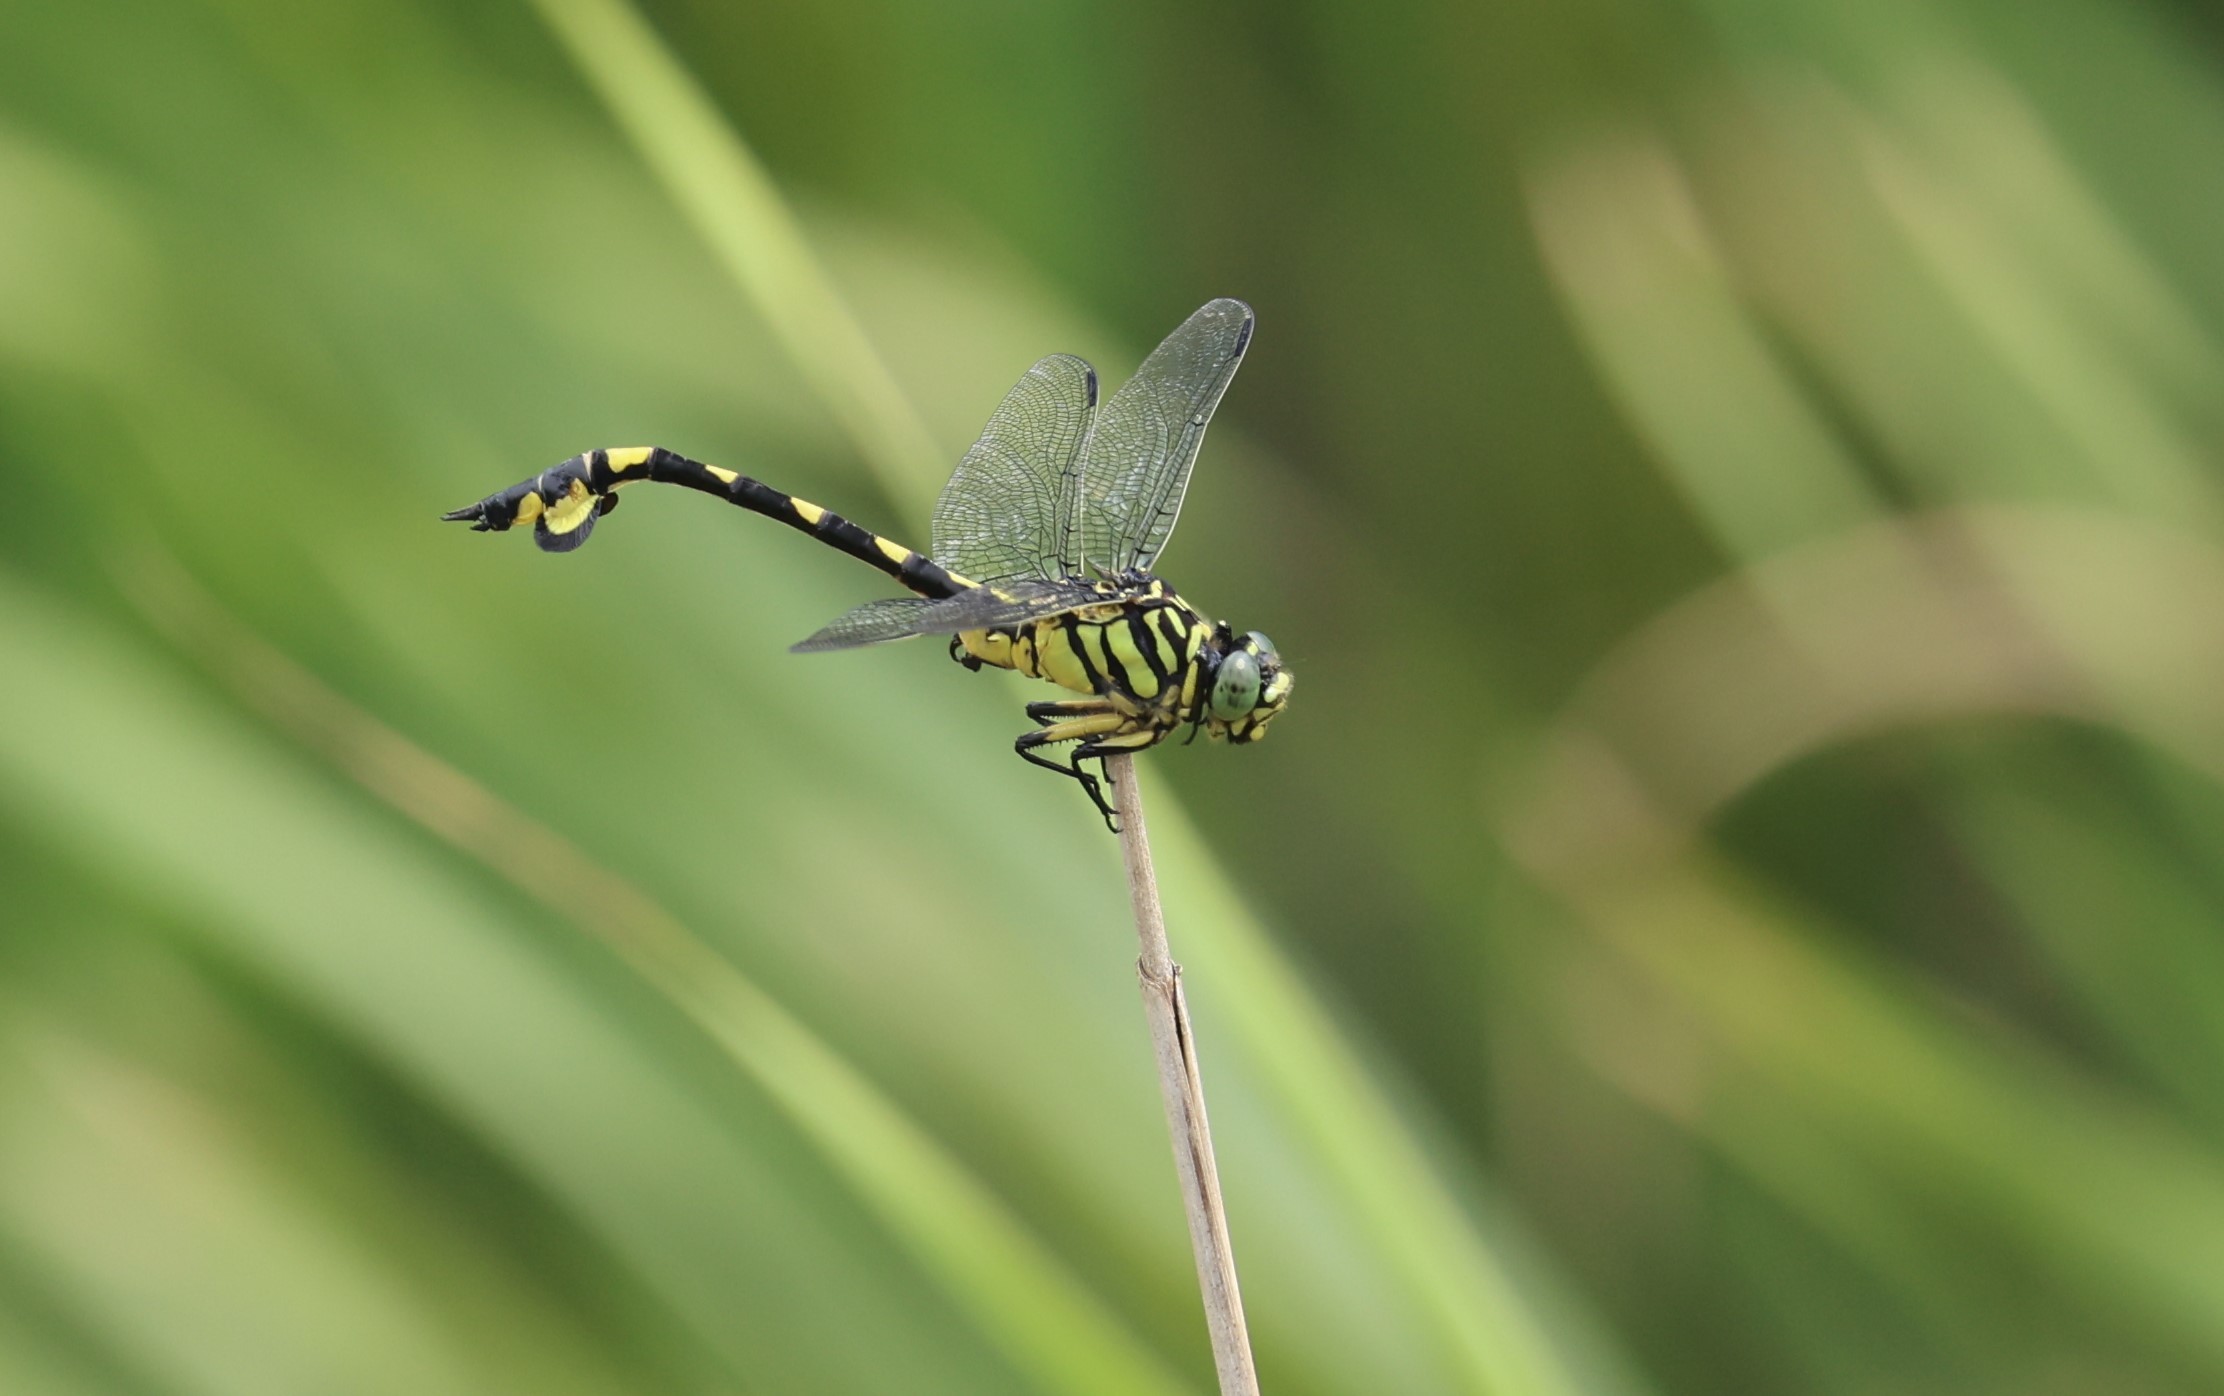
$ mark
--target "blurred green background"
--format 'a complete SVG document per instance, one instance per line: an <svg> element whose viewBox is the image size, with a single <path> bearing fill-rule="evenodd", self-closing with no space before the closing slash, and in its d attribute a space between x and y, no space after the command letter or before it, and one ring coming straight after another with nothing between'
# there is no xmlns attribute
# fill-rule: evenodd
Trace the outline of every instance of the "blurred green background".
<svg viewBox="0 0 2224 1396"><path fill-rule="evenodd" d="M2165 0L1865 0L1194 6L548 0L83 0L0 7L0 1391L11 1393L1204 1393L1211 1374L1136 993L1117 850L1074 791L1010 756L1028 684L956 670L931 643L800 660L782 650L883 581L754 517L649 491L574 559L437 525L434 516L589 446L657 443L758 475L904 538L1003 390L1041 353L1084 352L1112 384L1196 304L1238 294L1261 318L1164 568L1206 610L1271 632L1301 683L1271 743L1145 757L1175 951L1186 963L1260 1367L1268 1393L2174 1393L2224 1390L2224 528L2214 460L2224 436L2224 28L2212 7Z"/></svg>

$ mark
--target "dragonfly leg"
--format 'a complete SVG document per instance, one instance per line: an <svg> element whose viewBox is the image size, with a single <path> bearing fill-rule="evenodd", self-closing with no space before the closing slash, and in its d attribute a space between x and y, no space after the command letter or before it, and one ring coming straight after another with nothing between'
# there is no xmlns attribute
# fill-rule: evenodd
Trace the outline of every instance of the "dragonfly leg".
<svg viewBox="0 0 2224 1396"><path fill-rule="evenodd" d="M1014 749L1024 760L1078 781L1112 831L1118 832L1116 817L1103 792L1099 777L1080 768L1080 752L1066 763L1038 753L1041 747L1068 741L1085 741L1081 752L1118 733L1128 720L1102 703L1091 700L1077 700L1072 703L1029 704L1029 715L1045 725L1040 730L1024 734L1015 740ZM1036 709L1072 708L1077 714L1062 718L1054 712L1037 714Z"/></svg>
<svg viewBox="0 0 2224 1396"><path fill-rule="evenodd" d="M1160 742L1170 729L1144 727L1115 733L1105 737L1084 742L1075 752L1076 759L1091 758L1101 759L1110 755L1143 750Z"/></svg>
<svg viewBox="0 0 2224 1396"><path fill-rule="evenodd" d="M1109 770L1104 765L1105 758L1115 754L1130 753L1146 749L1162 740L1169 729L1143 727L1113 733L1105 737L1085 742L1075 750L1073 759L1077 767L1083 759L1096 759L1109 780ZM1118 832L1117 822L1108 817L1108 825Z"/></svg>
<svg viewBox="0 0 2224 1396"><path fill-rule="evenodd" d="M1025 709L1026 715L1040 726L1047 726L1071 719L1087 718L1112 713L1116 710L1105 699L1078 699L1074 700L1048 700L1028 703Z"/></svg>

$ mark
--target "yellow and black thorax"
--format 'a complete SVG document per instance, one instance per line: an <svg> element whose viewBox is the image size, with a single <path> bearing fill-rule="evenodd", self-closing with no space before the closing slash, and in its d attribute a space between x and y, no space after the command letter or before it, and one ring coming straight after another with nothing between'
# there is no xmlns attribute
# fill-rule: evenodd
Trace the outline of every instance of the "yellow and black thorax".
<svg viewBox="0 0 2224 1396"><path fill-rule="evenodd" d="M1194 720L1210 682L1206 665L1215 626L1180 598L1163 580L1140 572L1098 580L1065 579L1078 595L1076 608L1013 627L966 632L953 638L952 654L971 669L987 665L1012 670L1085 695L1122 697L1132 704L1132 717L1153 716L1172 729Z"/></svg>

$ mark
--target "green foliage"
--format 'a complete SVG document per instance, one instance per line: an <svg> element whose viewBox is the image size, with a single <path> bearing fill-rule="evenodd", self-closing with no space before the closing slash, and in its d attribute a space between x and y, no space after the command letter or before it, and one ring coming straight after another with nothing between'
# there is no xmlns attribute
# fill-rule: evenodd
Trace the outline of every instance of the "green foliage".
<svg viewBox="0 0 2224 1396"><path fill-rule="evenodd" d="M1072 791L1010 758L1024 684L956 670L930 645L799 660L782 652L878 580L755 519L646 491L575 560L436 526L436 514L585 447L655 442L762 476L902 537L1008 383L1041 352L1085 352L1113 383L1189 308L1228 293L1259 307L1259 341L1213 435L1166 571L1193 600L1274 637L1304 683L1271 743L1145 757L1175 950L1186 962L1262 1376L1271 1392L2197 1392L2224 1383L2224 917L2219 338L2224 88L2187 11L2098 1L1234 8L802 6L93 0L0 17L0 1222L0 1389L12 1393L1203 1392L1210 1372L1136 997L1116 849Z"/></svg>

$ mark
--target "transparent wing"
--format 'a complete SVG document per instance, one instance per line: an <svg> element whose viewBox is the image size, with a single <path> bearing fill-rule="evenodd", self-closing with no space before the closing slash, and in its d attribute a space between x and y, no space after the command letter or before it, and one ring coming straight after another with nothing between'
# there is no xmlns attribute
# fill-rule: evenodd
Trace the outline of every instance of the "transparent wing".
<svg viewBox="0 0 2224 1396"><path fill-rule="evenodd" d="M931 598L901 597L871 601L850 610L805 640L791 647L792 652L814 652L855 647L914 636L925 632L916 626L920 613L936 604Z"/></svg>
<svg viewBox="0 0 2224 1396"><path fill-rule="evenodd" d="M1097 400L1096 376L1088 363L1069 354L1044 357L1011 389L945 485L933 512L931 556L940 565L975 581L990 582L1023 577L1050 579L1079 572L1079 555L1072 535L1076 463L1086 442Z"/></svg>
<svg viewBox="0 0 2224 1396"><path fill-rule="evenodd" d="M1019 579L965 591L940 601L915 597L893 598L869 602L850 611L791 649L803 653L841 649L922 635L950 635L972 630L1016 627L1041 618L1105 602L1109 598L1085 586L1034 579Z"/></svg>
<svg viewBox="0 0 2224 1396"><path fill-rule="evenodd" d="M1248 304L1225 297L1204 305L1163 341L1099 412L1082 461L1077 520L1082 558L1107 572L1152 565L1173 531L1204 432L1247 348L1255 318Z"/></svg>

